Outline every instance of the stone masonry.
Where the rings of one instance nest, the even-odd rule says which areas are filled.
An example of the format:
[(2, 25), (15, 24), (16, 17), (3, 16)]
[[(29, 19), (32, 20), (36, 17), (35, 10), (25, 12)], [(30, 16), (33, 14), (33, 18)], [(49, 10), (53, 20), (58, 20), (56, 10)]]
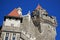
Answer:
[[(31, 13), (30, 12), (30, 10), (26, 15), (22, 15), (22, 9), (20, 8), (16, 8), (7, 16), (5, 16), (5, 18), (3, 22), (2, 29), (2, 35), (1, 33), (2, 40), (8, 40), (6, 39), (10, 40), (14, 40), (13, 38), (14, 36), (15, 40), (54, 40), (55, 40), (56, 34), (56, 28), (57, 24), (56, 17), (52, 16), (49, 16), (47, 12), (46, 13), (46, 9), (45, 11), (42, 7), (41, 8), (39, 4), (38, 7)], [(18, 13), (16, 15), (14, 14), (15, 16), (10, 16), (13, 15), (13, 13), (14, 13)], [(29, 14), (33, 14), (31, 15)], [(17, 11), (18, 12), (16, 12), (16, 11)]]

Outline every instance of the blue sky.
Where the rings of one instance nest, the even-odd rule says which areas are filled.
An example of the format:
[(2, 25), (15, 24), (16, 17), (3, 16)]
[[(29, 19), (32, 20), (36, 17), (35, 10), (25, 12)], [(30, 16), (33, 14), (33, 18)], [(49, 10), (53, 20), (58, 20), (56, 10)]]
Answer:
[(20, 6), (21, 7), (23, 11), (22, 10), (23, 14), (26, 14), (30, 9), (31, 12), (35, 9), (38, 4), (39, 3), (41, 7), (45, 9), (49, 14), (49, 15), (54, 16), (56, 16), (58, 25), (56, 29), (57, 31), (57, 33), (56, 40), (59, 40), (60, 38), (60, 17), (59, 19), (60, 15), (60, 0), (0, 0), (0, 25), (4, 24), (3, 23), (4, 16), (8, 15), (13, 9), (19, 7)]

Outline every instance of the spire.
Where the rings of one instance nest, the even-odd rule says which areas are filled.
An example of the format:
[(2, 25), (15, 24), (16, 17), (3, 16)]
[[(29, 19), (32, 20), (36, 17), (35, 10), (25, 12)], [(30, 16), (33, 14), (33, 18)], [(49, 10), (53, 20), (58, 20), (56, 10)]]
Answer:
[(19, 13), (18, 15), (17, 10), (16, 7), (13, 11), (8, 14), (8, 16), (14, 16), (19, 17)]
[(36, 9), (40, 9), (41, 7), (39, 3), (37, 7), (36, 8)]

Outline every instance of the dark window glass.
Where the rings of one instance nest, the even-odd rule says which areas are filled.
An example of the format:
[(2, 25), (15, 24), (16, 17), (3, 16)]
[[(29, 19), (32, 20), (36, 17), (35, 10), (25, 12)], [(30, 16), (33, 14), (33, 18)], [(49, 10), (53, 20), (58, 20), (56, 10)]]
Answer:
[(8, 40), (9, 34), (10, 33), (6, 33), (6, 35), (5, 40)]
[(15, 40), (15, 38), (16, 34), (14, 32), (13, 34), (13, 40)]
[(13, 37), (13, 40), (15, 40), (15, 37)]
[(8, 37), (5, 37), (5, 40), (8, 40)]

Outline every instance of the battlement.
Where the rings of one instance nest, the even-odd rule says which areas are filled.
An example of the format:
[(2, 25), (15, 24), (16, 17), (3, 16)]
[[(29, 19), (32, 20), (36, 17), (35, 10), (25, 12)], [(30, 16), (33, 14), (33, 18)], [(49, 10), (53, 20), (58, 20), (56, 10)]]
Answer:
[(49, 21), (53, 23), (57, 22), (55, 20), (57, 19), (55, 17), (46, 15), (42, 15), (42, 17), (41, 18), (45, 20)]
[[(9, 16), (5, 16), (4, 18), (4, 22), (3, 25), (8, 26), (21, 27), (20, 26), (20, 23), (22, 23), (22, 18), (18, 17)], [(17, 22), (18, 22), (18, 23), (17, 24)], [(18, 25), (19, 25), (19, 26), (18, 26)]]
[(41, 18), (48, 23), (54, 26), (56, 26), (57, 25), (56, 18), (52, 16), (44, 15), (42, 15)]

